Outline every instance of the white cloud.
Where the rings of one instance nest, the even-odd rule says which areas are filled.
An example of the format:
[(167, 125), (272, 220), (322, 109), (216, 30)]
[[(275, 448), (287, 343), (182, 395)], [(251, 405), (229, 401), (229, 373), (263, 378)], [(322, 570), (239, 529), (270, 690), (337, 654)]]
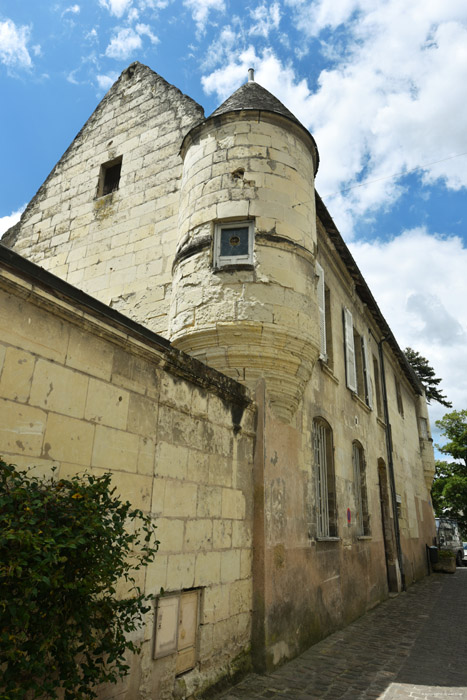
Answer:
[(239, 54), (235, 59), (230, 61), (227, 65), (214, 71), (210, 74), (202, 77), (202, 83), (204, 91), (208, 94), (216, 93), (221, 102), (225, 99), (247, 79), (249, 67), (255, 67), (259, 61), (253, 46), (251, 46)]
[(274, 2), (271, 4), (266, 4), (264, 1), (261, 5), (257, 6), (254, 10), (250, 10), (250, 15), (254, 23), (249, 29), (249, 33), (254, 35), (257, 34), (267, 38), (271, 30), (280, 28), (279, 27), (281, 16), (280, 6), (279, 2)]
[(148, 9), (164, 9), (174, 2), (174, 0), (138, 0), (138, 5), (141, 11)]
[(0, 22), (0, 61), (7, 66), (12, 67), (31, 68), (32, 62), (28, 51), (27, 44), (29, 39), (30, 29), (26, 26), (17, 27), (13, 21), (9, 19)]
[(98, 34), (96, 29), (94, 28), (93, 27), (90, 31), (85, 34), (85, 39), (89, 41), (96, 42), (98, 41)]
[[(243, 32), (241, 28), (234, 28), (227, 24), (221, 31), (218, 37), (210, 44), (205, 53), (202, 65), (205, 70), (213, 69), (217, 65), (224, 63), (228, 64), (232, 57), (238, 54), (239, 47), (243, 46)], [(215, 89), (210, 91), (215, 92)]]
[(213, 10), (220, 12), (225, 12), (225, 0), (183, 0), (184, 4), (192, 13), (193, 18), (197, 26), (198, 32), (204, 32), (209, 18), (209, 13)]
[(103, 91), (108, 91), (113, 84), (117, 79), (119, 74), (116, 72), (109, 72), (111, 73), (97, 75), (97, 81), (99, 89)]
[(152, 32), (148, 24), (141, 24), (137, 24), (135, 28), (139, 35), (144, 35), (148, 37), (151, 41), (153, 43), (158, 43), (159, 39)]
[(67, 81), (74, 85), (78, 85), (80, 84), (78, 80), (76, 79), (76, 75), (79, 70), (79, 68), (77, 68), (73, 70), (67, 75)]
[(110, 13), (117, 17), (122, 17), (132, 4), (132, 0), (99, 0), (99, 4), (110, 11)]
[(140, 15), (139, 10), (133, 7), (129, 10), (127, 19), (129, 23), (134, 22), (136, 22), (139, 18)]
[(105, 52), (108, 57), (122, 60), (127, 58), (136, 50), (142, 47), (142, 40), (140, 35), (131, 28), (124, 28), (119, 31), (111, 40)]
[(158, 43), (159, 39), (153, 34), (149, 25), (140, 23), (133, 28), (124, 28), (119, 30), (112, 38), (105, 52), (108, 57), (122, 60), (129, 58), (134, 51), (142, 47), (142, 36), (147, 36), (153, 44)]
[[(467, 250), (460, 238), (431, 235), (423, 227), (404, 232), (388, 242), (352, 242), (350, 248), (352, 253), (402, 349), (409, 345), (427, 358), (438, 376), (442, 378), (441, 389), (457, 409), (465, 408), (467, 400), (467, 307), (464, 302), (467, 297)], [(430, 408), (432, 421), (441, 417), (448, 410), (434, 402)]]
[[(323, 195), (334, 192), (363, 178), (372, 180), (423, 166), (422, 176), (425, 183), (444, 181), (447, 186), (454, 189), (467, 186), (467, 171), (464, 158), (443, 159), (466, 151), (463, 125), (467, 118), (467, 102), (460, 87), (467, 83), (467, 5), (459, 0), (448, 0), (443, 3), (414, 0), (409, 3), (393, 0), (382, 3), (375, 0), (321, 0), (315, 3), (294, 2), (302, 31), (317, 35), (325, 28), (335, 28), (345, 22), (350, 22), (340, 54), (335, 55), (335, 67), (321, 73), (317, 92), (306, 100), (311, 124), (322, 158), (319, 188)], [(347, 199), (347, 207), (357, 215), (396, 198), (400, 194), (393, 181), (353, 191)], [(435, 165), (428, 165), (437, 160), (445, 160)]]
[(62, 16), (68, 13), (75, 14), (79, 14), (81, 9), (78, 3), (67, 8), (62, 12)]
[(26, 205), (24, 205), (19, 209), (11, 214), (0, 218), (0, 237), (10, 228), (19, 221), (21, 215), (24, 210)]
[[(435, 0), (385, 0), (287, 0), (294, 10), (297, 25), (306, 36), (315, 35), (324, 43), (326, 36), (322, 30), (334, 29), (347, 22), (341, 39), (324, 52), (333, 57), (329, 67), (319, 75), (317, 89), (312, 93), (307, 80), (300, 79), (290, 64), (284, 65), (273, 50), (244, 49), (243, 43), (236, 47), (227, 33), (222, 35), (229, 50), (220, 53), (221, 66), (215, 70), (207, 62), (204, 67), (212, 71), (203, 78), (204, 89), (224, 99), (245, 79), (247, 63), (254, 59), (257, 80), (278, 97), (312, 132), (317, 142), (321, 160), (317, 183), (318, 189), (334, 211), (338, 225), (347, 236), (352, 233), (352, 219), (391, 205), (404, 191), (398, 175), (419, 167), (418, 176), (427, 185), (439, 183), (456, 190), (467, 186), (467, 156), (453, 157), (466, 152), (464, 126), (467, 121), (467, 104), (464, 87), (467, 83), (467, 4), (462, 0), (450, 0), (440, 3)], [(364, 187), (353, 187), (362, 181), (372, 181)], [(330, 196), (347, 188), (353, 188), (340, 195)]]

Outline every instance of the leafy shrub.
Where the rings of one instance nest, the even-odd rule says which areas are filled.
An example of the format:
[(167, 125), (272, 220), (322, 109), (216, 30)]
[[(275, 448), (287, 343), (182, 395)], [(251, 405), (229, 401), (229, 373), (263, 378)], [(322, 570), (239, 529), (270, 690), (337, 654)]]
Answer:
[[(135, 573), (154, 559), (158, 544), (150, 518), (119, 499), (111, 487), (111, 474), (43, 480), (0, 460), (0, 700), (19, 700), (44, 697), (77, 700), (96, 697), (96, 685), (105, 682), (116, 682), (128, 673), (127, 653), (140, 651), (131, 636), (142, 624), (143, 614), (149, 610), (149, 597), (144, 595), (136, 582)], [(127, 597), (116, 596), (117, 582), (123, 580), (129, 591)]]

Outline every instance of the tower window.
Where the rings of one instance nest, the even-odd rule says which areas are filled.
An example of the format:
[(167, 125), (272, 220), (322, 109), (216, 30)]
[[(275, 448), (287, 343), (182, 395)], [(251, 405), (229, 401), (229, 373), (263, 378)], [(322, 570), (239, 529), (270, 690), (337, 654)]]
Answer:
[(100, 197), (108, 194), (118, 189), (120, 180), (122, 161), (122, 156), (121, 156), (101, 165), (99, 179), (97, 196)]
[(228, 266), (249, 265), (253, 265), (253, 254), (254, 222), (249, 221), (216, 224), (214, 235), (214, 267), (219, 268)]

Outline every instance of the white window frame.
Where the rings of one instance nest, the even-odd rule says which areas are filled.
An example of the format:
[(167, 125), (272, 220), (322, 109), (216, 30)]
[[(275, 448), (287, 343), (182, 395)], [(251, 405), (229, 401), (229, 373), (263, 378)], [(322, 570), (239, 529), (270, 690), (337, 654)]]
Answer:
[(347, 387), (353, 392), (357, 393), (357, 374), (355, 356), (355, 352), (353, 328), (353, 319), (351, 311), (345, 307), (343, 309), (344, 331), (345, 360), (346, 374), (346, 379)]
[(327, 354), (326, 331), (326, 316), (325, 293), (324, 271), (321, 265), (317, 262), (315, 263), (316, 269), (316, 273), (318, 277), (317, 288), (317, 296), (319, 316), (320, 347), (320, 353), (319, 358), (326, 363), (328, 358)]
[[(217, 270), (228, 266), (253, 265), (254, 234), (255, 224), (253, 220), (241, 220), (233, 222), (220, 222), (215, 224), (214, 235), (214, 248), (213, 252), (214, 266)], [(243, 255), (233, 256), (221, 256), (221, 239), (222, 231), (236, 228), (248, 228), (248, 253)]]
[(370, 357), (368, 348), (368, 344), (365, 336), (362, 336), (362, 347), (363, 369), (366, 402), (369, 408), (373, 411), (373, 389), (371, 377), (371, 367), (369, 357)]

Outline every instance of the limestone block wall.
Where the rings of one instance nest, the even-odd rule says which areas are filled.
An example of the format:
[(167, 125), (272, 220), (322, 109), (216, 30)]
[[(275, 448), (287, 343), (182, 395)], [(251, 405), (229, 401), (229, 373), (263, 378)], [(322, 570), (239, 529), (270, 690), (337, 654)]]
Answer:
[(196, 665), (180, 678), (176, 676), (176, 654), (153, 660), (154, 610), (149, 613), (139, 637), (143, 643), (142, 655), (131, 658), (132, 670), (129, 679), (118, 688), (113, 687), (101, 697), (126, 699), (188, 697), (249, 663), (252, 599), (252, 475), (254, 410), (243, 387), (170, 348), (169, 343), (64, 285), (57, 292), (55, 279), (8, 252), (8, 264), (0, 271), (0, 453), (4, 459), (40, 474), (67, 477), (84, 471), (96, 474), (112, 471), (112, 482), (124, 498), (155, 517), (161, 546), (154, 563), (143, 573), (146, 593), (173, 592), (194, 588), (200, 591), (199, 623), (196, 627)]
[[(170, 336), (175, 345), (254, 388), (259, 378), (265, 377), (273, 409), (286, 421), (293, 416), (318, 353), (318, 313), (316, 303), (314, 260), (316, 241), (313, 151), (301, 128), (280, 116), (243, 112), (210, 119), (189, 133), (183, 144), (184, 164), (179, 217), (180, 239), (175, 260), (173, 290), (170, 318)], [(213, 260), (214, 225), (233, 221), (254, 221), (254, 259), (247, 269), (216, 269)]]
[[(182, 172), (182, 163), (179, 153), (183, 135), (204, 116), (202, 108), (147, 67), (136, 63), (122, 73), (29, 204), (19, 223), (2, 241), (18, 252), (81, 289), (160, 333), (167, 333), (167, 314), (170, 301), (171, 268), (177, 240), (179, 185)], [(102, 165), (121, 156), (121, 174), (118, 189), (103, 196), (97, 196)]]
[[(388, 497), (386, 529), (391, 542), (385, 542), (381, 502), (382, 464), (385, 468), (385, 489), (390, 494), (389, 468), (384, 415), (377, 398), (377, 380), (373, 358), (379, 362), (378, 341), (383, 336), (368, 308), (362, 301), (348, 272), (319, 232), (318, 259), (324, 270), (328, 305), (328, 359), (316, 363), (293, 423), (287, 425), (277, 420), (265, 401), (263, 453), (264, 514), (256, 514), (254, 530), (263, 546), (259, 555), (264, 564), (257, 567), (254, 596), (257, 605), (264, 604), (264, 622), (253, 625), (255, 638), (264, 644), (264, 656), (257, 661), (267, 668), (295, 655), (308, 646), (358, 617), (388, 595), (388, 574), (392, 585), (399, 583), (394, 518), (399, 518), (406, 585), (427, 574), (425, 545), (433, 543), (434, 521), (420, 446), (420, 435), (417, 417), (424, 404), (407, 380), (388, 345), (383, 343), (390, 421), (393, 434), (396, 493), (401, 497), (400, 515), (394, 512)], [(335, 536), (319, 537), (317, 468), (313, 439), (314, 418), (324, 419), (332, 431), (332, 449), (326, 457), (334, 464), (337, 518)], [(347, 387), (344, 346), (343, 306), (352, 312), (355, 331), (367, 339), (373, 397), (372, 409), (358, 394)], [(355, 440), (363, 449), (369, 521), (368, 532), (363, 533), (359, 527), (357, 492), (352, 450)], [(399, 414), (394, 375), (400, 383), (405, 417)]]

